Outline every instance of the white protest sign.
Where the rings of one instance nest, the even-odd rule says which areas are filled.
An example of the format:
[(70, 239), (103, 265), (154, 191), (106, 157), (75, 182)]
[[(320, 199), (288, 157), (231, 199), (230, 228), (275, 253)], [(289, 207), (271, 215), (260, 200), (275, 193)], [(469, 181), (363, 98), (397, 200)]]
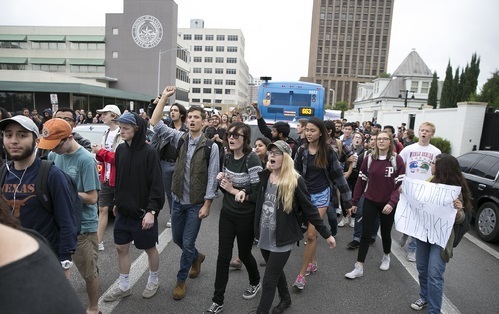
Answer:
[(395, 214), (395, 224), (396, 230), (429, 243), (436, 244), (443, 248), (445, 247), (452, 231), (457, 210), (453, 207), (453, 200), (457, 199), (461, 191), (461, 187), (441, 184), (437, 184), (410, 178), (406, 176), (402, 184), (402, 190)]

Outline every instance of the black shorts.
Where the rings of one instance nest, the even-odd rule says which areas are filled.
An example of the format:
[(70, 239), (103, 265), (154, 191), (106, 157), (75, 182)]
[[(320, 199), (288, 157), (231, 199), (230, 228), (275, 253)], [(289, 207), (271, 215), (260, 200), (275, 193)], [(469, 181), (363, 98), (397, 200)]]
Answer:
[(102, 182), (101, 184), (101, 188), (99, 194), (99, 207), (111, 207), (111, 210), (114, 205), (115, 192), (115, 188), (110, 186), (108, 182)]
[(117, 214), (114, 224), (114, 240), (115, 244), (120, 245), (128, 244), (133, 241), (136, 248), (146, 250), (151, 248), (155, 246), (158, 242), (158, 222), (156, 217), (155, 222), (152, 228), (143, 230), (142, 227), (142, 218), (132, 218)]

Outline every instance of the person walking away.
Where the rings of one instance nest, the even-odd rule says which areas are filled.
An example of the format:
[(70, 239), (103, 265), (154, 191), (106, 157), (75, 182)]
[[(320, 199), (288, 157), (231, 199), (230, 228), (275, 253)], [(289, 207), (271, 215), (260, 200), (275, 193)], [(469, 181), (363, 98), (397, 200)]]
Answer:
[(157, 218), (165, 202), (165, 196), (158, 153), (154, 148), (146, 143), (146, 122), (137, 113), (125, 113), (116, 120), (120, 126), (120, 134), (123, 141), (116, 149), (115, 156), (116, 175), (115, 188), (115, 206), (113, 210), (116, 217), (114, 225), (114, 240), (118, 254), (118, 264), (120, 273), (119, 284), (104, 295), (103, 300), (107, 302), (115, 301), (131, 295), (130, 282), (130, 270), (131, 266), (130, 249), (130, 244), (133, 240), (135, 247), (140, 250), (144, 250), (148, 257), (149, 267), (148, 282), (142, 294), (142, 298), (152, 298), (156, 293), (159, 287), (158, 273), (159, 265), (159, 255), (156, 245), (158, 241), (158, 222)]
[(385, 271), (389, 269), (390, 265), (391, 241), (391, 231), (394, 220), (394, 214), (399, 198), (399, 188), (404, 177), (405, 169), (402, 158), (394, 152), (393, 140), (390, 132), (383, 131), (378, 134), (376, 149), (364, 159), (354, 191), (353, 206), (349, 213), (355, 213), (358, 202), (362, 194), (364, 194), (362, 235), (358, 255), (354, 270), (344, 275), (351, 280), (363, 276), (363, 266), (369, 247), (371, 236), (375, 227), (377, 214), (380, 218), (382, 244), (384, 253), (381, 262), (380, 269)]
[(268, 145), (269, 155), (269, 161), (267, 169), (259, 173), (260, 181), (254, 225), (256, 235), (259, 240), (258, 245), (267, 264), (263, 280), (263, 289), (256, 313), (269, 313), (277, 289), (280, 300), (277, 306), (273, 308), (272, 313), (277, 314), (283, 313), (291, 304), (291, 296), (288, 289), (284, 268), (294, 245), (304, 237), (296, 217), (300, 210), (307, 219), (327, 242), (331, 250), (336, 246), (335, 240), (328, 229), (324, 224), (316, 207), (312, 203), (304, 179), (295, 171), (291, 154), (292, 150), (288, 144), (280, 140)]

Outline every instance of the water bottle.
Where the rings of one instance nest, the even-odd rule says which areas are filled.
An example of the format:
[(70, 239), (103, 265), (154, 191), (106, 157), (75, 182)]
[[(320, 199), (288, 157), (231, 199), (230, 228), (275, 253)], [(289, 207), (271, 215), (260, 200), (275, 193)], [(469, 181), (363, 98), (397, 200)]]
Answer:
[(358, 155), (356, 152), (352, 155), (356, 157), (354, 162), (353, 163), (353, 168), (356, 168), (357, 164)]

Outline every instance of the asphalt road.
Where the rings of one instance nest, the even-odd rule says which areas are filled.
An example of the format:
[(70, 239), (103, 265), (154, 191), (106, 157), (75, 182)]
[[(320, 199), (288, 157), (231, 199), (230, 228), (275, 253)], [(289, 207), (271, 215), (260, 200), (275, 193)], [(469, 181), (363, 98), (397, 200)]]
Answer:
[[(382, 254), (382, 247), (380, 237), (369, 250), (364, 268), (364, 277), (353, 280), (345, 279), (344, 274), (352, 270), (358, 251), (346, 249), (346, 244), (352, 240), (353, 229), (347, 226), (339, 229), (336, 239), (337, 247), (331, 251), (320, 237), (317, 251), (319, 268), (317, 273), (307, 277), (307, 285), (303, 291), (291, 290), (293, 303), (287, 313), (416, 313), (410, 307), (411, 303), (420, 297), (415, 264), (405, 260), (405, 250), (395, 242), (401, 236), (396, 230), (392, 231), (393, 242), (392, 247), (391, 268), (387, 271), (378, 270)], [(102, 313), (201, 313), (211, 305), (216, 266), (219, 210), (221, 205), (221, 196), (213, 202), (210, 216), (203, 221), (197, 242), (198, 249), (206, 255), (199, 278), (187, 280), (187, 295), (183, 300), (175, 301), (172, 297), (181, 251), (171, 240), (171, 229), (165, 228), (167, 218), (166, 209), (159, 217), (160, 235), (160, 267), (159, 271), (160, 287), (157, 294), (148, 300), (142, 298), (141, 294), (147, 282), (148, 271), (147, 258), (140, 250), (132, 249), (132, 268), (131, 273), (132, 295), (120, 301), (108, 303), (100, 300), (99, 304)], [(499, 245), (485, 243), (475, 237), (473, 229), (454, 251), (454, 256), (446, 268), (443, 313), (499, 313), (498, 287), (499, 277)], [(243, 266), (242, 270), (231, 270), (225, 296), (224, 313), (252, 314), (258, 305), (260, 294), (254, 300), (243, 300), (242, 294), (249, 284), (247, 274)], [(112, 230), (113, 220), (111, 219), (106, 234), (104, 251), (100, 252), (99, 263), (101, 278), (101, 297), (118, 280), (117, 254), (112, 242)], [(295, 247), (285, 268), (289, 285), (293, 283), (300, 268), (304, 248), (303, 244)], [(72, 270), (71, 283), (83, 301), (87, 302), (85, 286), (76, 269)], [(253, 252), (257, 262), (264, 261), (255, 245)], [(260, 266), (262, 279), (265, 268)], [(277, 295), (273, 305), (279, 301)], [(238, 254), (235, 247), (234, 255)]]

